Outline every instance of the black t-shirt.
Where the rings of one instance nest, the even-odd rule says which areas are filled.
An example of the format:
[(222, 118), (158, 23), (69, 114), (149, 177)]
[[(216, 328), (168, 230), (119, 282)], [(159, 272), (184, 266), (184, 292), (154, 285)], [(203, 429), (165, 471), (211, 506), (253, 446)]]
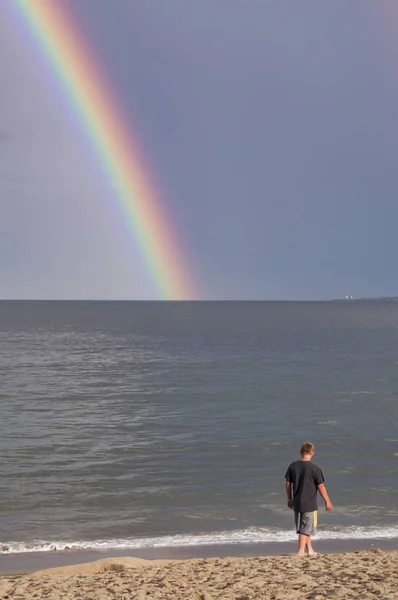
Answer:
[(293, 498), (294, 510), (301, 513), (308, 512), (312, 512), (317, 510), (317, 486), (325, 482), (324, 477), (320, 468), (310, 461), (298, 460), (290, 464), (285, 476), (286, 480), (292, 484), (293, 488)]

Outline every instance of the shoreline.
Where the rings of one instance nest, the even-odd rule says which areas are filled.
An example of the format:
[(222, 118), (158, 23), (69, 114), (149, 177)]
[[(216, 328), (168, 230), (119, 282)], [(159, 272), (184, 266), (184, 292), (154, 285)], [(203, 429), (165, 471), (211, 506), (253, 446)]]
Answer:
[(109, 600), (146, 600), (252, 600), (346, 600), (350, 598), (395, 600), (398, 587), (397, 551), (384, 551), (374, 546), (373, 550), (358, 550), (348, 553), (332, 553), (303, 558), (293, 555), (280, 555), (162, 560), (158, 559), (148, 560), (130, 557), (106, 558), (76, 565), (42, 570), (34, 573), (7, 575), (0, 576), (0, 599), (15, 600), (34, 600), (45, 598), (56, 600), (81, 600), (85, 598)]
[[(0, 576), (5, 575), (25, 574), (48, 569), (69, 566), (77, 566), (104, 559), (116, 559), (122, 556), (127, 558), (140, 559), (151, 562), (162, 560), (171, 561), (186, 561), (196, 559), (234, 558), (295, 556), (297, 548), (297, 542), (261, 542), (259, 543), (206, 545), (194, 546), (138, 548), (133, 548), (98, 550), (68, 550), (24, 553), (0, 554)], [(388, 539), (381, 538), (334, 540), (318, 540), (314, 538), (313, 542), (316, 551), (322, 556), (330, 554), (342, 554), (369, 551), (377, 549), (386, 552), (398, 551), (398, 538)]]

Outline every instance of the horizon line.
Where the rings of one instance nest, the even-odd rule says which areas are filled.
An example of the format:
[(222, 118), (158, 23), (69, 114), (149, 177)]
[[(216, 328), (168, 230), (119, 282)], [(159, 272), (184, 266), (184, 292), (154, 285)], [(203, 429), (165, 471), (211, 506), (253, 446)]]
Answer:
[(343, 297), (327, 298), (287, 299), (241, 299), (237, 298), (231, 299), (226, 298), (210, 299), (175, 299), (130, 299), (126, 298), (116, 299), (92, 298), (0, 298), (0, 302), (90, 302), (96, 302), (109, 303), (113, 302), (117, 303), (121, 302), (142, 303), (189, 303), (242, 302), (338, 302), (351, 303), (356, 301), (371, 300), (398, 300), (398, 296), (364, 296), (355, 298), (356, 297), (347, 298)]

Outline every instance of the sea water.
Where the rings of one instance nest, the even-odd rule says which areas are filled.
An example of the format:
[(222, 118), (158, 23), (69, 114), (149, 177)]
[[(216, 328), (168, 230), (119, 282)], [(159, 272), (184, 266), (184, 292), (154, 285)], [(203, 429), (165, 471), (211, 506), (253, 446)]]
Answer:
[(71, 547), (108, 549), (286, 541), (295, 539), (292, 516), (285, 502), (284, 477), (288, 463), (298, 458), (302, 441), (312, 441), (317, 449), (313, 460), (323, 469), (334, 512), (319, 512), (319, 539), (398, 538), (398, 302), (349, 300), (338, 302), (0, 302), (0, 551), (15, 552)]

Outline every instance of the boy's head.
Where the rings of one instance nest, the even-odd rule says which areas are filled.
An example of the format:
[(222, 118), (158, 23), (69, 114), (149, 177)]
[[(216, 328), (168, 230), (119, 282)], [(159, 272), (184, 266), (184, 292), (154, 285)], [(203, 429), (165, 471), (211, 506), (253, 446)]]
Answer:
[(306, 456), (310, 455), (311, 456), (314, 454), (315, 450), (314, 446), (312, 443), (308, 442), (304, 442), (301, 447), (300, 452), (301, 456)]

